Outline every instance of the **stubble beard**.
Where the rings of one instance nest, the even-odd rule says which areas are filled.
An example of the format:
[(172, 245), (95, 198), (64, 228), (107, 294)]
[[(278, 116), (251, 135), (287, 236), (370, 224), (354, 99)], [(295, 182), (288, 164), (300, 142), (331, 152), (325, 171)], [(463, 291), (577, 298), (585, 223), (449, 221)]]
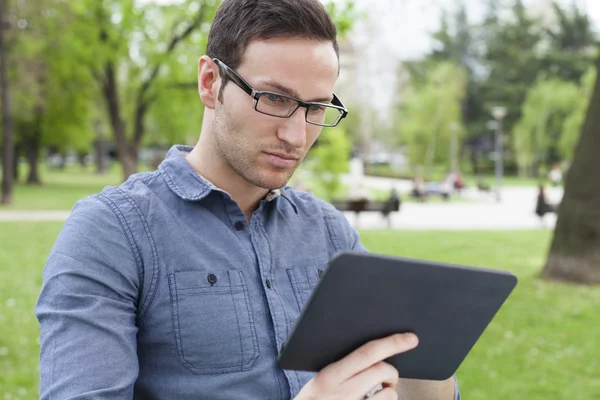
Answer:
[(245, 130), (243, 124), (239, 123), (235, 123), (222, 105), (218, 110), (215, 110), (215, 117), (213, 120), (213, 132), (215, 136), (215, 143), (220, 156), (230, 168), (247, 182), (254, 186), (269, 190), (280, 189), (288, 183), (295, 171), (297, 167), (285, 171), (285, 173), (278, 174), (278, 178), (269, 180), (261, 171), (260, 167), (252, 157), (261, 153), (256, 153), (252, 142), (252, 138), (244, 135)]

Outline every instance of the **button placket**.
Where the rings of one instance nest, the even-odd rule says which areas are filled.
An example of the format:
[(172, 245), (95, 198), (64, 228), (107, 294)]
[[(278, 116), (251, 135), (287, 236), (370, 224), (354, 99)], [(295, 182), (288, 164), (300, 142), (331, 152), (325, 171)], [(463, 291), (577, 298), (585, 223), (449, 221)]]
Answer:
[[(251, 239), (253, 245), (258, 255), (258, 263), (259, 273), (264, 283), (264, 288), (273, 289), (273, 280), (269, 278), (269, 273), (271, 268), (270, 261), (269, 247), (267, 243), (267, 239), (264, 233), (261, 229), (259, 216), (255, 213), (252, 219), (249, 227), (252, 232)], [(289, 333), (287, 325), (285, 323), (284, 311), (275, 291), (273, 290), (265, 290), (265, 294), (267, 301), (267, 306), (273, 322), (275, 339), (277, 346), (281, 345)]]

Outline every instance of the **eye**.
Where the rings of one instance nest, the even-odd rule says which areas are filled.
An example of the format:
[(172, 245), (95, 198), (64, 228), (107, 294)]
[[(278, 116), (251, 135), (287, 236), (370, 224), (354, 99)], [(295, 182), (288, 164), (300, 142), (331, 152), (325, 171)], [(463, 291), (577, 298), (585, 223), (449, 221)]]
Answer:
[(284, 98), (275, 94), (270, 93), (266, 93), (264, 96), (268, 102), (273, 103), (279, 103), (284, 102)]
[(309, 112), (312, 113), (320, 113), (324, 112), (325, 108), (324, 106), (316, 105), (318, 104), (314, 104), (309, 106)]

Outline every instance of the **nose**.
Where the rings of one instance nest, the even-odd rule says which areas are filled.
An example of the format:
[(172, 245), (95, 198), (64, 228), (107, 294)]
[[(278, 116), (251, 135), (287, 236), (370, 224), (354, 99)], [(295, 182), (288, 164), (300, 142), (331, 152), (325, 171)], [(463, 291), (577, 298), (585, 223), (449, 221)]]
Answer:
[(283, 120), (283, 124), (278, 128), (277, 135), (279, 139), (287, 143), (295, 148), (303, 148), (306, 144), (306, 135), (307, 123), (305, 119), (305, 108), (300, 107), (288, 118)]

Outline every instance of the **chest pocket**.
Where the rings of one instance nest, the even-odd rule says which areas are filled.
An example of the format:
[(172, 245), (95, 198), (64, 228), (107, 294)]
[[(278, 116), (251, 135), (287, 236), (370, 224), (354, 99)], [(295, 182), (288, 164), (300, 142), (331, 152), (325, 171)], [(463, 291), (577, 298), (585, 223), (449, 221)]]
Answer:
[(196, 374), (215, 374), (245, 371), (250, 369), (259, 355), (257, 336), (247, 289), (242, 271), (232, 271), (212, 273), (208, 272), (189, 271), (169, 274), (169, 288), (172, 307), (172, 320), (178, 352), (181, 362), (191, 371)]
[(301, 312), (313, 291), (318, 284), (326, 266), (326, 264), (317, 263), (304, 267), (300, 267), (286, 270), (291, 283), (298, 306), (298, 311)]

